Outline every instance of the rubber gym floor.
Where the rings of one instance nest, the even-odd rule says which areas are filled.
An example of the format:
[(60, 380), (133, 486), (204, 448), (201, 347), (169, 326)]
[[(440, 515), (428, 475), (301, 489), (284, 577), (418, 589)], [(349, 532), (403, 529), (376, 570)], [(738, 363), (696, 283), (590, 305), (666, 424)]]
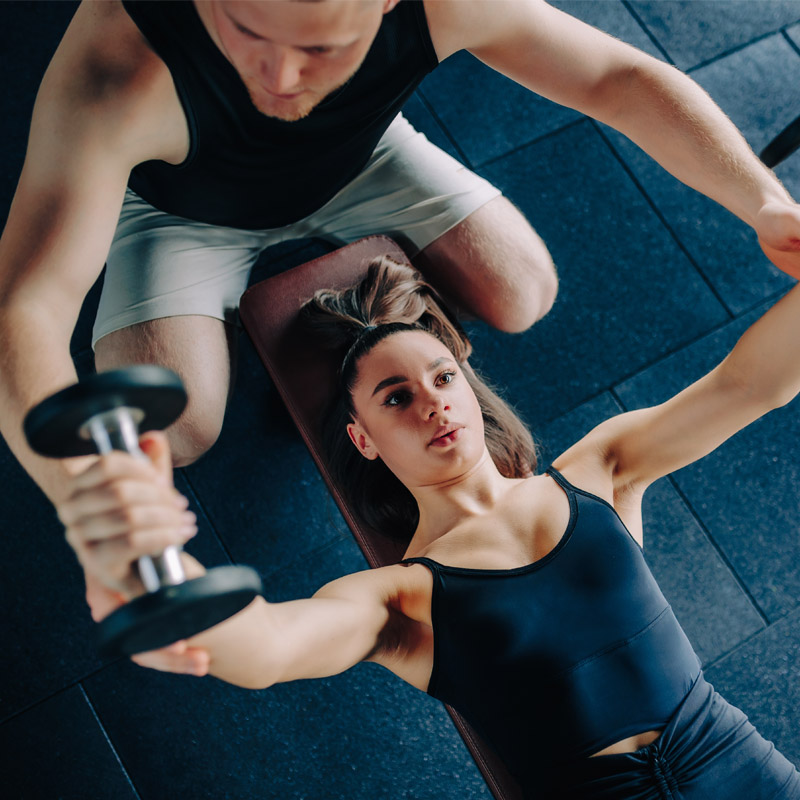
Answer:
[[(0, 515), (4, 552), (0, 565), (0, 795), (11, 800), (210, 798), (394, 800), (489, 798), (490, 794), (442, 706), (374, 665), (362, 665), (339, 677), (250, 692), (215, 681), (145, 671), (125, 660), (103, 660), (97, 655), (79, 569), (48, 502), (0, 442)], [(579, 114), (538, 98), (462, 54), (450, 58), (426, 80), (406, 106), (407, 117), (429, 138), (504, 190), (543, 236), (559, 269), (561, 289), (553, 311), (526, 334), (510, 336), (471, 324), (478, 366), (504, 388), (542, 443), (542, 466), (608, 415), (664, 401), (720, 361), (746, 327), (794, 283), (764, 258), (752, 230), (725, 210), (676, 181), (621, 135)], [(747, 712), (760, 731), (795, 763), (800, 763), (800, 407), (797, 400), (747, 428), (707, 458), (654, 484), (645, 499), (645, 554), (717, 689)], [(210, 453), (175, 478), (199, 517), (200, 533), (189, 549), (208, 565), (246, 562), (261, 571), (270, 601), (306, 596), (332, 577), (366, 566), (244, 333), (238, 377), (222, 436)], [(757, 151), (800, 113), (800, 7), (795, 0), (659, 0), (567, 0), (558, 6), (688, 73), (711, 94)], [(75, 9), (72, 2), (0, 3), (1, 125), (0, 218), (5, 219), (22, 164), (32, 105), (44, 69)], [(266, 253), (253, 281), (326, 252), (321, 242), (298, 241)], [(71, 344), (79, 374), (92, 372), (89, 332), (100, 285), (85, 303)], [(800, 151), (776, 170), (795, 197), (800, 197)]]

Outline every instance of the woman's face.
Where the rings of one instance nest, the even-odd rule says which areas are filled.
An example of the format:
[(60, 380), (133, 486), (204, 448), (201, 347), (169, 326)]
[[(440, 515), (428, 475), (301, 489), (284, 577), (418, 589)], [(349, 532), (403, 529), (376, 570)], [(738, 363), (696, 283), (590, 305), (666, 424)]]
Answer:
[(485, 453), (483, 421), (478, 401), (452, 354), (438, 339), (424, 332), (404, 331), (388, 336), (359, 360), (353, 398), (356, 415), (355, 421), (348, 425), (348, 434), (361, 453), (369, 459), (381, 458), (389, 469), (409, 488), (434, 485), (456, 478), (477, 464)]

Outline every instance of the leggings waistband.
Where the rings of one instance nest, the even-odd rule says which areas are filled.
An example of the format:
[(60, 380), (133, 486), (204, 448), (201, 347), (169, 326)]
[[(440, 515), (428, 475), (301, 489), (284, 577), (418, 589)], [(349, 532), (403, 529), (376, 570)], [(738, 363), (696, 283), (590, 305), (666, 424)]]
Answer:
[(726, 702), (701, 674), (659, 737), (651, 744), (632, 753), (592, 757), (570, 764), (554, 782), (553, 797), (600, 800), (760, 800), (800, 800), (800, 774), (771, 744), (759, 734), (742, 711)]

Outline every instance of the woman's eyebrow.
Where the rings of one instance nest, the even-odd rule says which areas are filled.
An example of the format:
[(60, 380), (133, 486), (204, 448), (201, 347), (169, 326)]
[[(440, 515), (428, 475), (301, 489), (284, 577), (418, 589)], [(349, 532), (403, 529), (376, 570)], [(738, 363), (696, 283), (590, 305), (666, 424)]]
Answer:
[[(383, 389), (396, 384), (402, 383), (408, 380), (407, 376), (395, 375), (384, 379), (377, 384), (372, 394), (373, 397)], [(442, 363), (448, 362), (452, 362), (452, 358), (443, 357), (439, 357), (432, 362), (427, 366), (426, 371), (429, 372), (436, 370)]]
[(372, 394), (373, 397), (384, 388), (404, 382), (408, 380), (408, 378), (404, 376), (396, 375), (384, 379), (377, 384)]

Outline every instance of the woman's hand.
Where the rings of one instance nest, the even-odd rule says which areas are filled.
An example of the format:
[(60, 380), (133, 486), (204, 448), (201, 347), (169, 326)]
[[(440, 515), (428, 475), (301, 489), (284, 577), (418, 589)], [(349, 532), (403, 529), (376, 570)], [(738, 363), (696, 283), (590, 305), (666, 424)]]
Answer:
[[(171, 460), (166, 437), (157, 432), (142, 437), (140, 444), (150, 461), (115, 452), (102, 457), (84, 472), (72, 479), (66, 499), (57, 506), (58, 516), (65, 526), (67, 540), (73, 548), (84, 570), (86, 579), (86, 598), (94, 620), (99, 621), (123, 604), (144, 591), (136, 569), (136, 562), (141, 555), (157, 555), (170, 545), (182, 546), (196, 534), (195, 515), (187, 510), (188, 502), (173, 487)], [(176, 642), (169, 647), (132, 657), (137, 664), (165, 671), (201, 675), (207, 674), (209, 659), (205, 650), (187, 647), (186, 642)], [(202, 573), (202, 566), (185, 554), (181, 554), (188, 572)]]
[(796, 279), (800, 280), (800, 205), (788, 201), (784, 202), (771, 201), (765, 204), (759, 212), (754, 225), (761, 248), (770, 260), (779, 268)]

